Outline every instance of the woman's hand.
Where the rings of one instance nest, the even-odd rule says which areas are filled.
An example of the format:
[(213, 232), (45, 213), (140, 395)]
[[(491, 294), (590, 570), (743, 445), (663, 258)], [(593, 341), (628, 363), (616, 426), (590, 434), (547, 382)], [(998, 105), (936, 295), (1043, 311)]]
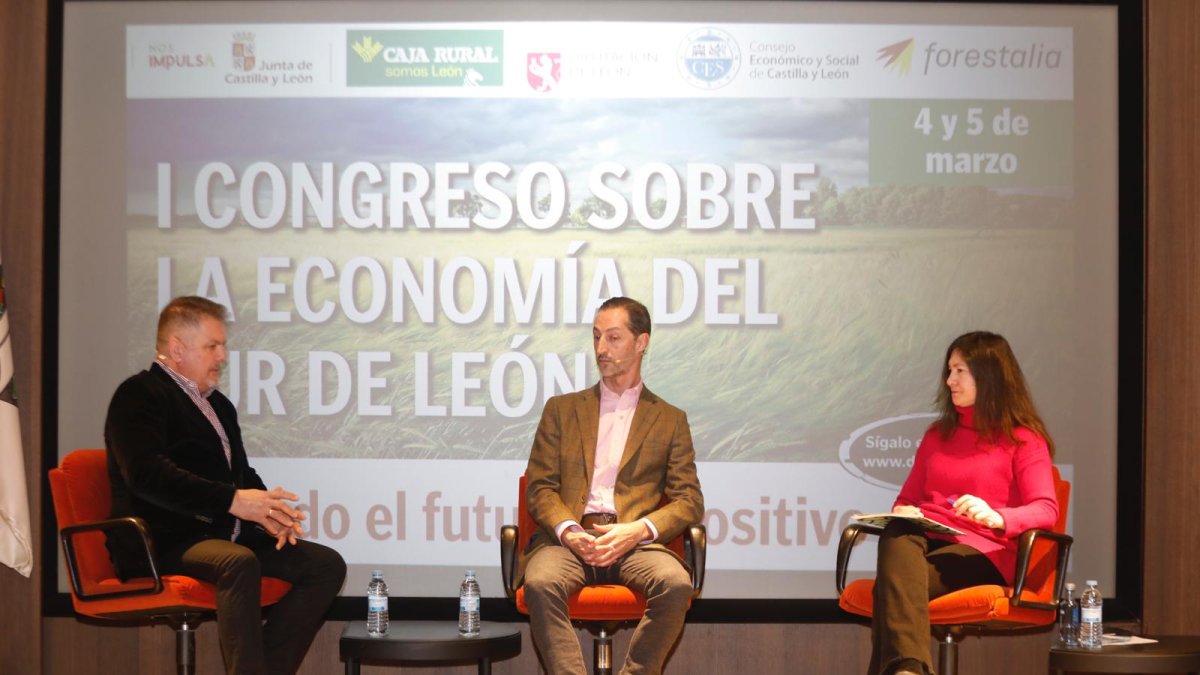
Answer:
[(892, 508), (892, 513), (900, 515), (918, 517), (922, 517), (923, 513), (918, 507), (910, 505), (897, 505)]
[(1005, 524), (1003, 517), (982, 499), (966, 493), (954, 501), (952, 506), (956, 515), (992, 529), (1003, 529)]

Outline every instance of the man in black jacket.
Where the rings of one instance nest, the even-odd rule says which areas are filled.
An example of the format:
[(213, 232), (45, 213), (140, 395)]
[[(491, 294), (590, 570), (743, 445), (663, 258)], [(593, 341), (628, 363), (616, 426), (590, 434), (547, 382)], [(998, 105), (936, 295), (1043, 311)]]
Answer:
[[(248, 462), (233, 404), (216, 389), (226, 354), (225, 307), (201, 297), (178, 297), (160, 313), (154, 364), (120, 384), (110, 403), (105, 428), (114, 517), (137, 516), (145, 520), (154, 540), (160, 569), (215, 583), (218, 630), (227, 672), (241, 674), (294, 673), (344, 580), (346, 568), (342, 557), (330, 548), (300, 539), (304, 514), (291, 505), (298, 497), (280, 487), (269, 490)], [(109, 549), (120, 576), (139, 576), (135, 541), (109, 536)], [(264, 612), (260, 606), (260, 584), (263, 575), (287, 580), (294, 587), (278, 604)]]

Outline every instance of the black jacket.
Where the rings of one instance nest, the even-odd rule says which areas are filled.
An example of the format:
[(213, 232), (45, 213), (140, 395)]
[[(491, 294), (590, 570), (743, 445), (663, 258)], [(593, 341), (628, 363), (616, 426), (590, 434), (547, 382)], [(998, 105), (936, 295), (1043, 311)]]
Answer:
[[(266, 489), (256, 472), (248, 464), (235, 409), (226, 396), (215, 390), (208, 399), (221, 422), (231, 447), (231, 465), (227, 464), (220, 438), (206, 417), (164, 369), (156, 365), (125, 380), (116, 391), (110, 403), (105, 426), (108, 468), (112, 489), (112, 517), (137, 516), (145, 519), (160, 561), (201, 540), (213, 538), (230, 539), (235, 519), (228, 511), (236, 490), (246, 488)], [(146, 574), (145, 568), (135, 562), (144, 557), (137, 552), (140, 547), (131, 532), (120, 531), (108, 539), (109, 550), (119, 575), (124, 578)], [(243, 523), (242, 532), (254, 529)]]

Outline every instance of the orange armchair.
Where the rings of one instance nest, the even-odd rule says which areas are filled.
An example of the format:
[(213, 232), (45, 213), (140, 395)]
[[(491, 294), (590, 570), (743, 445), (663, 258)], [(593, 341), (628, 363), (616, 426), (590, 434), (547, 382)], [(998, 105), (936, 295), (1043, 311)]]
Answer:
[[(1073, 538), (1065, 533), (1071, 483), (1063, 480), (1055, 466), (1054, 478), (1060, 517), (1053, 530), (1035, 529), (1024, 532), (1019, 541), (1017, 565), (1013, 586), (983, 585), (966, 588), (931, 600), (929, 604), (930, 621), (939, 643), (938, 672), (942, 675), (954, 675), (957, 671), (957, 639), (969, 630), (980, 632), (1028, 629), (1052, 624), (1056, 621), (1057, 603), (1064, 583), (1069, 553)], [(841, 609), (868, 618), (872, 617), (874, 579), (862, 579), (846, 584), (849, 557), (858, 538), (865, 534), (880, 534), (881, 528), (853, 522), (844, 529), (837, 552), (836, 583)]]
[[(640, 620), (645, 611), (646, 601), (643, 595), (621, 585), (594, 585), (585, 587), (568, 600), (568, 609), (571, 619), (591, 623), (596, 635), (594, 642), (594, 675), (612, 675), (612, 648), (610, 632), (621, 623)], [(520, 612), (527, 615), (529, 611), (525, 601), (524, 588), (515, 577), (518, 554), (525, 550), (531, 537), (539, 528), (527, 510), (526, 499), (527, 476), (522, 475), (519, 481), (518, 525), (506, 525), (501, 528), (501, 574), (506, 594)], [(686, 562), (690, 571), (694, 598), (699, 595), (703, 587), (706, 549), (706, 530), (702, 524), (693, 524), (680, 536), (669, 542), (668, 546)]]
[[(215, 586), (183, 575), (161, 575), (156, 564), (153, 545), (143, 521), (135, 517), (111, 518), (111, 492), (105, 450), (76, 450), (65, 457), (60, 466), (49, 471), (50, 486), (71, 585), (72, 603), (77, 614), (98, 619), (161, 621), (175, 629), (177, 671), (182, 674), (194, 673), (195, 625), (215, 612)], [(152, 576), (121, 581), (117, 577), (105, 544), (106, 532), (120, 527), (131, 528), (139, 533)], [(261, 599), (264, 606), (276, 603), (291, 589), (291, 584), (279, 579), (263, 578)]]

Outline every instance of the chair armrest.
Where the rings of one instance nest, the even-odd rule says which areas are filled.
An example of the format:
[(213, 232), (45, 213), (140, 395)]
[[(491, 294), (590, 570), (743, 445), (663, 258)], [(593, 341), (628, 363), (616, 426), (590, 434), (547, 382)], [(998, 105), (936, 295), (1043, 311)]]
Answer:
[[(134, 517), (122, 517), (68, 526), (61, 529), (60, 534), (67, 566), (74, 595), (79, 601), (86, 601), (127, 596), (160, 593), (164, 587), (156, 563), (152, 545), (144, 520)], [(87, 594), (82, 585), (75, 553), (74, 536), (81, 533), (97, 531), (106, 532), (123, 527), (132, 527), (139, 535), (146, 561), (154, 582), (153, 587), (141, 587), (104, 593)]]
[(1014, 606), (1048, 610), (1057, 610), (1057, 604), (1022, 600), (1022, 595), (1026, 581), (1030, 559), (1034, 545), (1038, 539), (1050, 539), (1056, 543), (1055, 585), (1052, 598), (1056, 599), (1060, 597), (1065, 580), (1070, 548), (1073, 543), (1073, 536), (1042, 529), (1033, 529), (1025, 532), (1020, 536), (1012, 597), (1009, 603)]
[(501, 563), (501, 575), (505, 593), (510, 601), (515, 600), (516, 594), (515, 577), (517, 554), (516, 548), (519, 534), (518, 525), (502, 525), (500, 533)]
[(685, 558), (691, 573), (693, 591), (691, 596), (694, 598), (700, 595), (703, 587), (705, 574), (707, 540), (706, 527), (702, 524), (692, 524), (687, 527), (683, 533)]
[(861, 535), (878, 535), (883, 532), (883, 528), (859, 522), (851, 522), (843, 531), (838, 546), (836, 562), (835, 582), (838, 595), (840, 596), (844, 590), (849, 558), (857, 539)]

